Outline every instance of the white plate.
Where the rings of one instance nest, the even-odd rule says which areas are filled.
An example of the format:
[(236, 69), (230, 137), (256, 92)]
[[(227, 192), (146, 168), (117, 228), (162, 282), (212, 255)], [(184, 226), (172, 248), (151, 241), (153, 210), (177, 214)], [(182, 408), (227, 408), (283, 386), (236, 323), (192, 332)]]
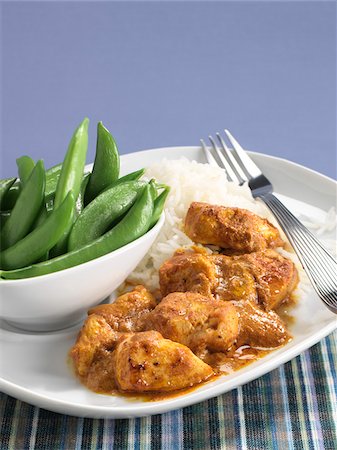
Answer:
[[(67, 361), (67, 354), (75, 339), (80, 325), (63, 331), (36, 334), (17, 330), (0, 321), (0, 390), (19, 399), (46, 409), (61, 413), (92, 418), (126, 418), (161, 413), (190, 405), (213, 397), (235, 388), (268, 372), (289, 360), (316, 343), (337, 328), (337, 318), (324, 307), (314, 292), (310, 290), (300, 301), (293, 313), (296, 319), (291, 331), (295, 337), (291, 343), (233, 374), (221, 377), (215, 381), (202, 385), (191, 392), (169, 399), (156, 402), (147, 402), (116, 396), (100, 395), (89, 391), (76, 380)], [(252, 154), (253, 158), (265, 173), (273, 182), (275, 189), (291, 209), (303, 212), (310, 217), (317, 218), (335, 204), (335, 193), (336, 185), (334, 181), (313, 171), (285, 160), (258, 154)], [(183, 155), (189, 158), (204, 162), (201, 150), (196, 147), (178, 147), (151, 150), (122, 156), (122, 169), (124, 173), (146, 166), (163, 158), (176, 159)]]

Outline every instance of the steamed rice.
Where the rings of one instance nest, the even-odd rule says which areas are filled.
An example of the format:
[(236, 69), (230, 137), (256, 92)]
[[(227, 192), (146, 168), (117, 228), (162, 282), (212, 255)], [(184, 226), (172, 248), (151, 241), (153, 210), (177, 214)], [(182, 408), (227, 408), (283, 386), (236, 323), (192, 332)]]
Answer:
[[(159, 286), (158, 271), (163, 262), (172, 256), (175, 251), (180, 248), (188, 248), (195, 244), (183, 233), (183, 224), (185, 216), (190, 205), (194, 201), (198, 201), (227, 206), (245, 208), (267, 219), (275, 225), (277, 225), (274, 217), (264, 203), (253, 199), (250, 189), (247, 185), (239, 186), (227, 180), (226, 172), (221, 168), (191, 161), (185, 158), (177, 160), (169, 160), (165, 159), (147, 168), (145, 175), (148, 179), (154, 178), (162, 183), (168, 184), (171, 188), (165, 207), (165, 222), (161, 231), (148, 253), (130, 276), (127, 281), (133, 284), (144, 284), (149, 290), (156, 290)], [(307, 279), (295, 254), (282, 249), (281, 253), (294, 261), (300, 273), (301, 282), (298, 289), (306, 291)]]

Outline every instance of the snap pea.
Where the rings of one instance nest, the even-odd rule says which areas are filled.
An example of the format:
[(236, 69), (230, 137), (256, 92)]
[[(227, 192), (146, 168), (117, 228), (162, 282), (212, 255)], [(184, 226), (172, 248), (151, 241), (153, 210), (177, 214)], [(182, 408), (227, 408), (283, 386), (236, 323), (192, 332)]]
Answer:
[(99, 122), (97, 128), (97, 135), (96, 154), (91, 176), (85, 194), (85, 205), (89, 204), (96, 196), (115, 181), (118, 179), (120, 167), (120, 159), (116, 143), (113, 137), (107, 129), (103, 126), (102, 122)]
[(20, 192), (21, 186), (21, 185), (20, 181), (16, 181), (7, 192), (4, 196), (3, 200), (1, 203), (1, 210), (12, 210), (16, 202)]
[[(45, 194), (46, 202), (53, 199), (55, 195), (55, 192), (62, 165), (63, 164), (59, 164), (52, 167), (46, 171), (46, 179)], [(10, 188), (7, 192), (3, 200), (3, 204), (1, 204), (1, 210), (12, 210), (16, 202), (20, 192), (21, 186), (21, 181), (16, 181)]]
[(62, 164), (59, 164), (52, 167), (46, 171), (46, 183), (45, 194), (46, 202), (50, 201), (49, 200), (54, 198), (58, 181), (59, 179), (62, 167)]
[(24, 237), (30, 230), (40, 210), (44, 200), (45, 178), (45, 172), (42, 160), (38, 161), (33, 170), (25, 185), (22, 189), (17, 201), (11, 213), (2, 230), (1, 237), (1, 243), (2, 249), (8, 248)]
[[(42, 207), (38, 216), (34, 224), (33, 225), (32, 230), (37, 228), (41, 226), (45, 221), (52, 211), (53, 210), (49, 211), (48, 210), (46, 205), (42, 205)], [(49, 256), (49, 249), (43, 256), (35, 261), (36, 262), (47, 260)]]
[[(88, 129), (89, 119), (86, 117), (75, 131), (71, 139), (62, 167), (56, 189), (54, 201), (54, 208), (57, 208), (62, 202), (70, 190), (73, 194), (74, 202), (74, 208), (73, 221), (75, 218), (75, 203), (80, 192), (88, 145)], [(56, 245), (51, 251), (52, 257), (55, 257), (65, 252), (67, 247), (67, 240), (71, 227), (70, 225), (69, 227)]]
[[(45, 205), (43, 205), (40, 213), (33, 227), (35, 228), (41, 225), (45, 221), (49, 214), (53, 211), (54, 207), (54, 202), (55, 192), (58, 180), (61, 172), (62, 164), (58, 164), (46, 170), (45, 202)], [(48, 259), (49, 255), (49, 251), (47, 251), (40, 259), (35, 262), (43, 261)]]
[(81, 185), (80, 192), (76, 201), (76, 216), (78, 217), (82, 212), (84, 208), (84, 199), (86, 187), (89, 181), (90, 177), (90, 173), (85, 173), (82, 179)]
[(125, 175), (115, 181), (114, 185), (127, 181), (130, 181), (137, 180), (145, 173), (145, 169), (143, 168)]
[(23, 156), (15, 160), (16, 161), (19, 175), (22, 187), (23, 186), (24, 186), (28, 179), (31, 173), (34, 168), (35, 164), (34, 160), (31, 157), (27, 156)]
[(7, 194), (10, 189), (15, 182), (16, 180), (16, 178), (8, 178), (10, 179), (5, 179), (1, 180), (0, 185), (0, 204), (1, 210), (5, 210), (8, 208), (2, 206), (5, 200)]
[(24, 268), (11, 271), (0, 271), (1, 278), (8, 279), (13, 279), (28, 278), (38, 276), (55, 272), (81, 264), (109, 253), (131, 242), (146, 233), (150, 225), (153, 212), (153, 202), (149, 185), (146, 185), (142, 194), (121, 221), (113, 228), (101, 237), (84, 247), (53, 259)]
[(69, 225), (72, 216), (74, 199), (72, 193), (68, 193), (65, 199), (60, 206), (53, 211), (40, 226), (36, 228), (22, 239), (1, 253), (1, 257), (0, 264), (2, 269), (17, 269), (26, 266), (35, 262), (42, 257), (52, 248)]
[(155, 179), (151, 179), (149, 183), (150, 187), (150, 191), (153, 199), (153, 201), (157, 198), (158, 192), (156, 186), (156, 184)]
[(163, 190), (155, 200), (154, 203), (154, 210), (153, 215), (151, 221), (150, 228), (152, 228), (157, 222), (162, 212), (168, 195), (170, 190), (170, 186), (165, 186), (164, 190)]
[(85, 164), (88, 145), (88, 131), (89, 119), (85, 118), (75, 131), (72, 137), (64, 160), (62, 166), (55, 193), (54, 208), (58, 207), (63, 201), (69, 191), (72, 191), (75, 202), (79, 194)]
[(77, 249), (93, 241), (101, 236), (106, 232), (113, 222), (127, 212), (133, 204), (146, 185), (146, 181), (129, 181), (114, 186), (106, 190), (100, 194), (91, 202), (85, 207), (82, 213), (76, 220), (69, 235), (68, 246), (68, 252)]
[(0, 214), (0, 229), (2, 228), (10, 216), (10, 211), (1, 211)]

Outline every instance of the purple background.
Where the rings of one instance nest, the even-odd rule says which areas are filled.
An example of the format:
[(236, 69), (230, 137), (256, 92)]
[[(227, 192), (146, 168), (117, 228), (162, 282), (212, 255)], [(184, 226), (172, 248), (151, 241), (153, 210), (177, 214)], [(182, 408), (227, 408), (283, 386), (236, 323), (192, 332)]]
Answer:
[(198, 145), (200, 138), (227, 127), (246, 148), (286, 158), (305, 165), (332, 177), (336, 177), (336, 4), (332, 2), (118, 2), (75, 3), (4, 2), (2, 6), (2, 177), (16, 174), (15, 158), (27, 153), (36, 159), (43, 158), (47, 167), (62, 160), (74, 128), (86, 115), (91, 119), (88, 163), (94, 159), (97, 120), (102, 120), (114, 135), (122, 153), (156, 147), (180, 145)]

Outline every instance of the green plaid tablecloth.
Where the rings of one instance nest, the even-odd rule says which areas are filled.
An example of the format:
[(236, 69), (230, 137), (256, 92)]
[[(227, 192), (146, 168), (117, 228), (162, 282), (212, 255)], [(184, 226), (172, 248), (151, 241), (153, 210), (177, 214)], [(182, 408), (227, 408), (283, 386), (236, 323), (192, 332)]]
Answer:
[(4, 394), (0, 395), (0, 450), (41, 449), (79, 449), (112, 449), (116, 450), (131, 449), (198, 449), (202, 450), (211, 449), (322, 449), (337, 450), (337, 333), (335, 332), (293, 360), (260, 378), (226, 394), (186, 408), (161, 415), (137, 419), (124, 420), (100, 419), (84, 419), (53, 413), (24, 403)]

